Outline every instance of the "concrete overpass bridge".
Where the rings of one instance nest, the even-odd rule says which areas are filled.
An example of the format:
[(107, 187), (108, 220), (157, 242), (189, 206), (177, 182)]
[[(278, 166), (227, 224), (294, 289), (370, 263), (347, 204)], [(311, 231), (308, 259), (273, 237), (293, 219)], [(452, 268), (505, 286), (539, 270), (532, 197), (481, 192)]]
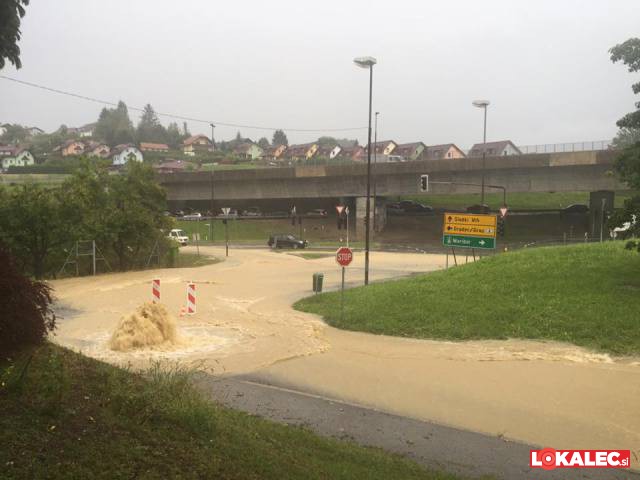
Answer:
[[(366, 164), (350, 164), (348, 165), (308, 166), (208, 172), (190, 172), (157, 175), (160, 183), (166, 188), (169, 202), (174, 203), (211, 201), (212, 196), (216, 203), (249, 200), (347, 198), (358, 198), (366, 195)], [(503, 185), (508, 193), (527, 192), (589, 191), (624, 188), (612, 173), (615, 151), (590, 151), (584, 152), (528, 155), (486, 158), (486, 184)], [(419, 180), (420, 174), (429, 174), (431, 184), (429, 193), (433, 195), (478, 192), (478, 187), (459, 185), (454, 183), (481, 183), (482, 158), (465, 158), (397, 163), (382, 163), (371, 166), (376, 186), (376, 193), (379, 197), (420, 194)], [(451, 185), (437, 182), (453, 182)]]

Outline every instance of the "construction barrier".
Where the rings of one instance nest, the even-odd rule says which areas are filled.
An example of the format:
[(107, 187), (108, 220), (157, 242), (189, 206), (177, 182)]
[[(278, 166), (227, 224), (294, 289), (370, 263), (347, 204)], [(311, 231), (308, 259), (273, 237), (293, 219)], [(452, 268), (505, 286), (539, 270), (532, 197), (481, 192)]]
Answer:
[(189, 283), (187, 287), (187, 314), (192, 315), (196, 313), (196, 287), (194, 283)]
[(160, 302), (160, 279), (153, 279), (152, 284), (152, 299), (153, 303)]

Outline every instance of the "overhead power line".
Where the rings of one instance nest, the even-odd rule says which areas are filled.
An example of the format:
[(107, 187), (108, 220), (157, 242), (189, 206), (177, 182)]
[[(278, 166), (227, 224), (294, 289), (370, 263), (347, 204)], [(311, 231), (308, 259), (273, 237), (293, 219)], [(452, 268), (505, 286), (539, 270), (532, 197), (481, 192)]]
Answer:
[[(365, 127), (333, 128), (312, 129), (290, 128), (239, 124), (224, 122), (216, 120), (209, 120), (168, 113), (156, 112), (158, 116), (181, 120), (207, 124), (213, 124), (217, 126), (223, 126), (259, 130), (285, 130), (289, 132), (305, 132), (312, 133), (335, 132), (344, 132), (368, 129)], [(117, 102), (108, 101), (95, 98), (46, 86), (25, 81), (3, 75), (0, 75), (0, 78), (6, 80), (27, 86), (58, 94), (72, 97), (104, 105), (113, 106), (117, 106)], [(128, 110), (143, 112), (144, 108), (134, 107), (127, 105)]]

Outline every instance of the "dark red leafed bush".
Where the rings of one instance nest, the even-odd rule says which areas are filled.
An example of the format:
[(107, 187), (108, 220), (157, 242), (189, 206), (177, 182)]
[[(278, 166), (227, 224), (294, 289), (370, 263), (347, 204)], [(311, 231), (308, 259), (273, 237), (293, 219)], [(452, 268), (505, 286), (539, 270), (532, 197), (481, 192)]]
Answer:
[(32, 280), (19, 271), (7, 250), (0, 244), (0, 358), (4, 358), (9, 354), (31, 345), (36, 345), (44, 341), (47, 336), (55, 327), (55, 315), (51, 308), (51, 288), (45, 283)]

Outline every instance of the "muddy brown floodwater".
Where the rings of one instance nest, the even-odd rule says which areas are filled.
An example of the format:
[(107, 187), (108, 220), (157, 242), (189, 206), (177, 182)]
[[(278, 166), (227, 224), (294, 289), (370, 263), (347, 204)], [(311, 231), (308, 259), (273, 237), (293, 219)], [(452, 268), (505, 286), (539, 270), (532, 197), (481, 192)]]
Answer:
[[(338, 288), (341, 273), (333, 258), (308, 260), (292, 255), (261, 250), (233, 250), (226, 262), (192, 269), (170, 269), (86, 277), (52, 282), (59, 303), (69, 315), (60, 321), (55, 341), (101, 360), (141, 368), (158, 359), (177, 361), (227, 375), (252, 373), (270, 381), (402, 415), (556, 448), (625, 448), (640, 454), (640, 358), (617, 358), (561, 343), (514, 340), (453, 342), (408, 339), (342, 331), (329, 327), (314, 315), (293, 311), (291, 303), (310, 294), (312, 272), (325, 273), (325, 288)], [(161, 278), (161, 301), (176, 319), (178, 343), (123, 351), (109, 349), (109, 341), (120, 319), (151, 298), (151, 279)], [(371, 279), (376, 280), (444, 268), (444, 256), (436, 255), (373, 252)], [(180, 316), (189, 280), (197, 285), (197, 313), (192, 316)], [(353, 266), (347, 270), (347, 282), (353, 285), (362, 283), (363, 254), (356, 254)], [(223, 249), (201, 247), (201, 252), (224, 257)]]

